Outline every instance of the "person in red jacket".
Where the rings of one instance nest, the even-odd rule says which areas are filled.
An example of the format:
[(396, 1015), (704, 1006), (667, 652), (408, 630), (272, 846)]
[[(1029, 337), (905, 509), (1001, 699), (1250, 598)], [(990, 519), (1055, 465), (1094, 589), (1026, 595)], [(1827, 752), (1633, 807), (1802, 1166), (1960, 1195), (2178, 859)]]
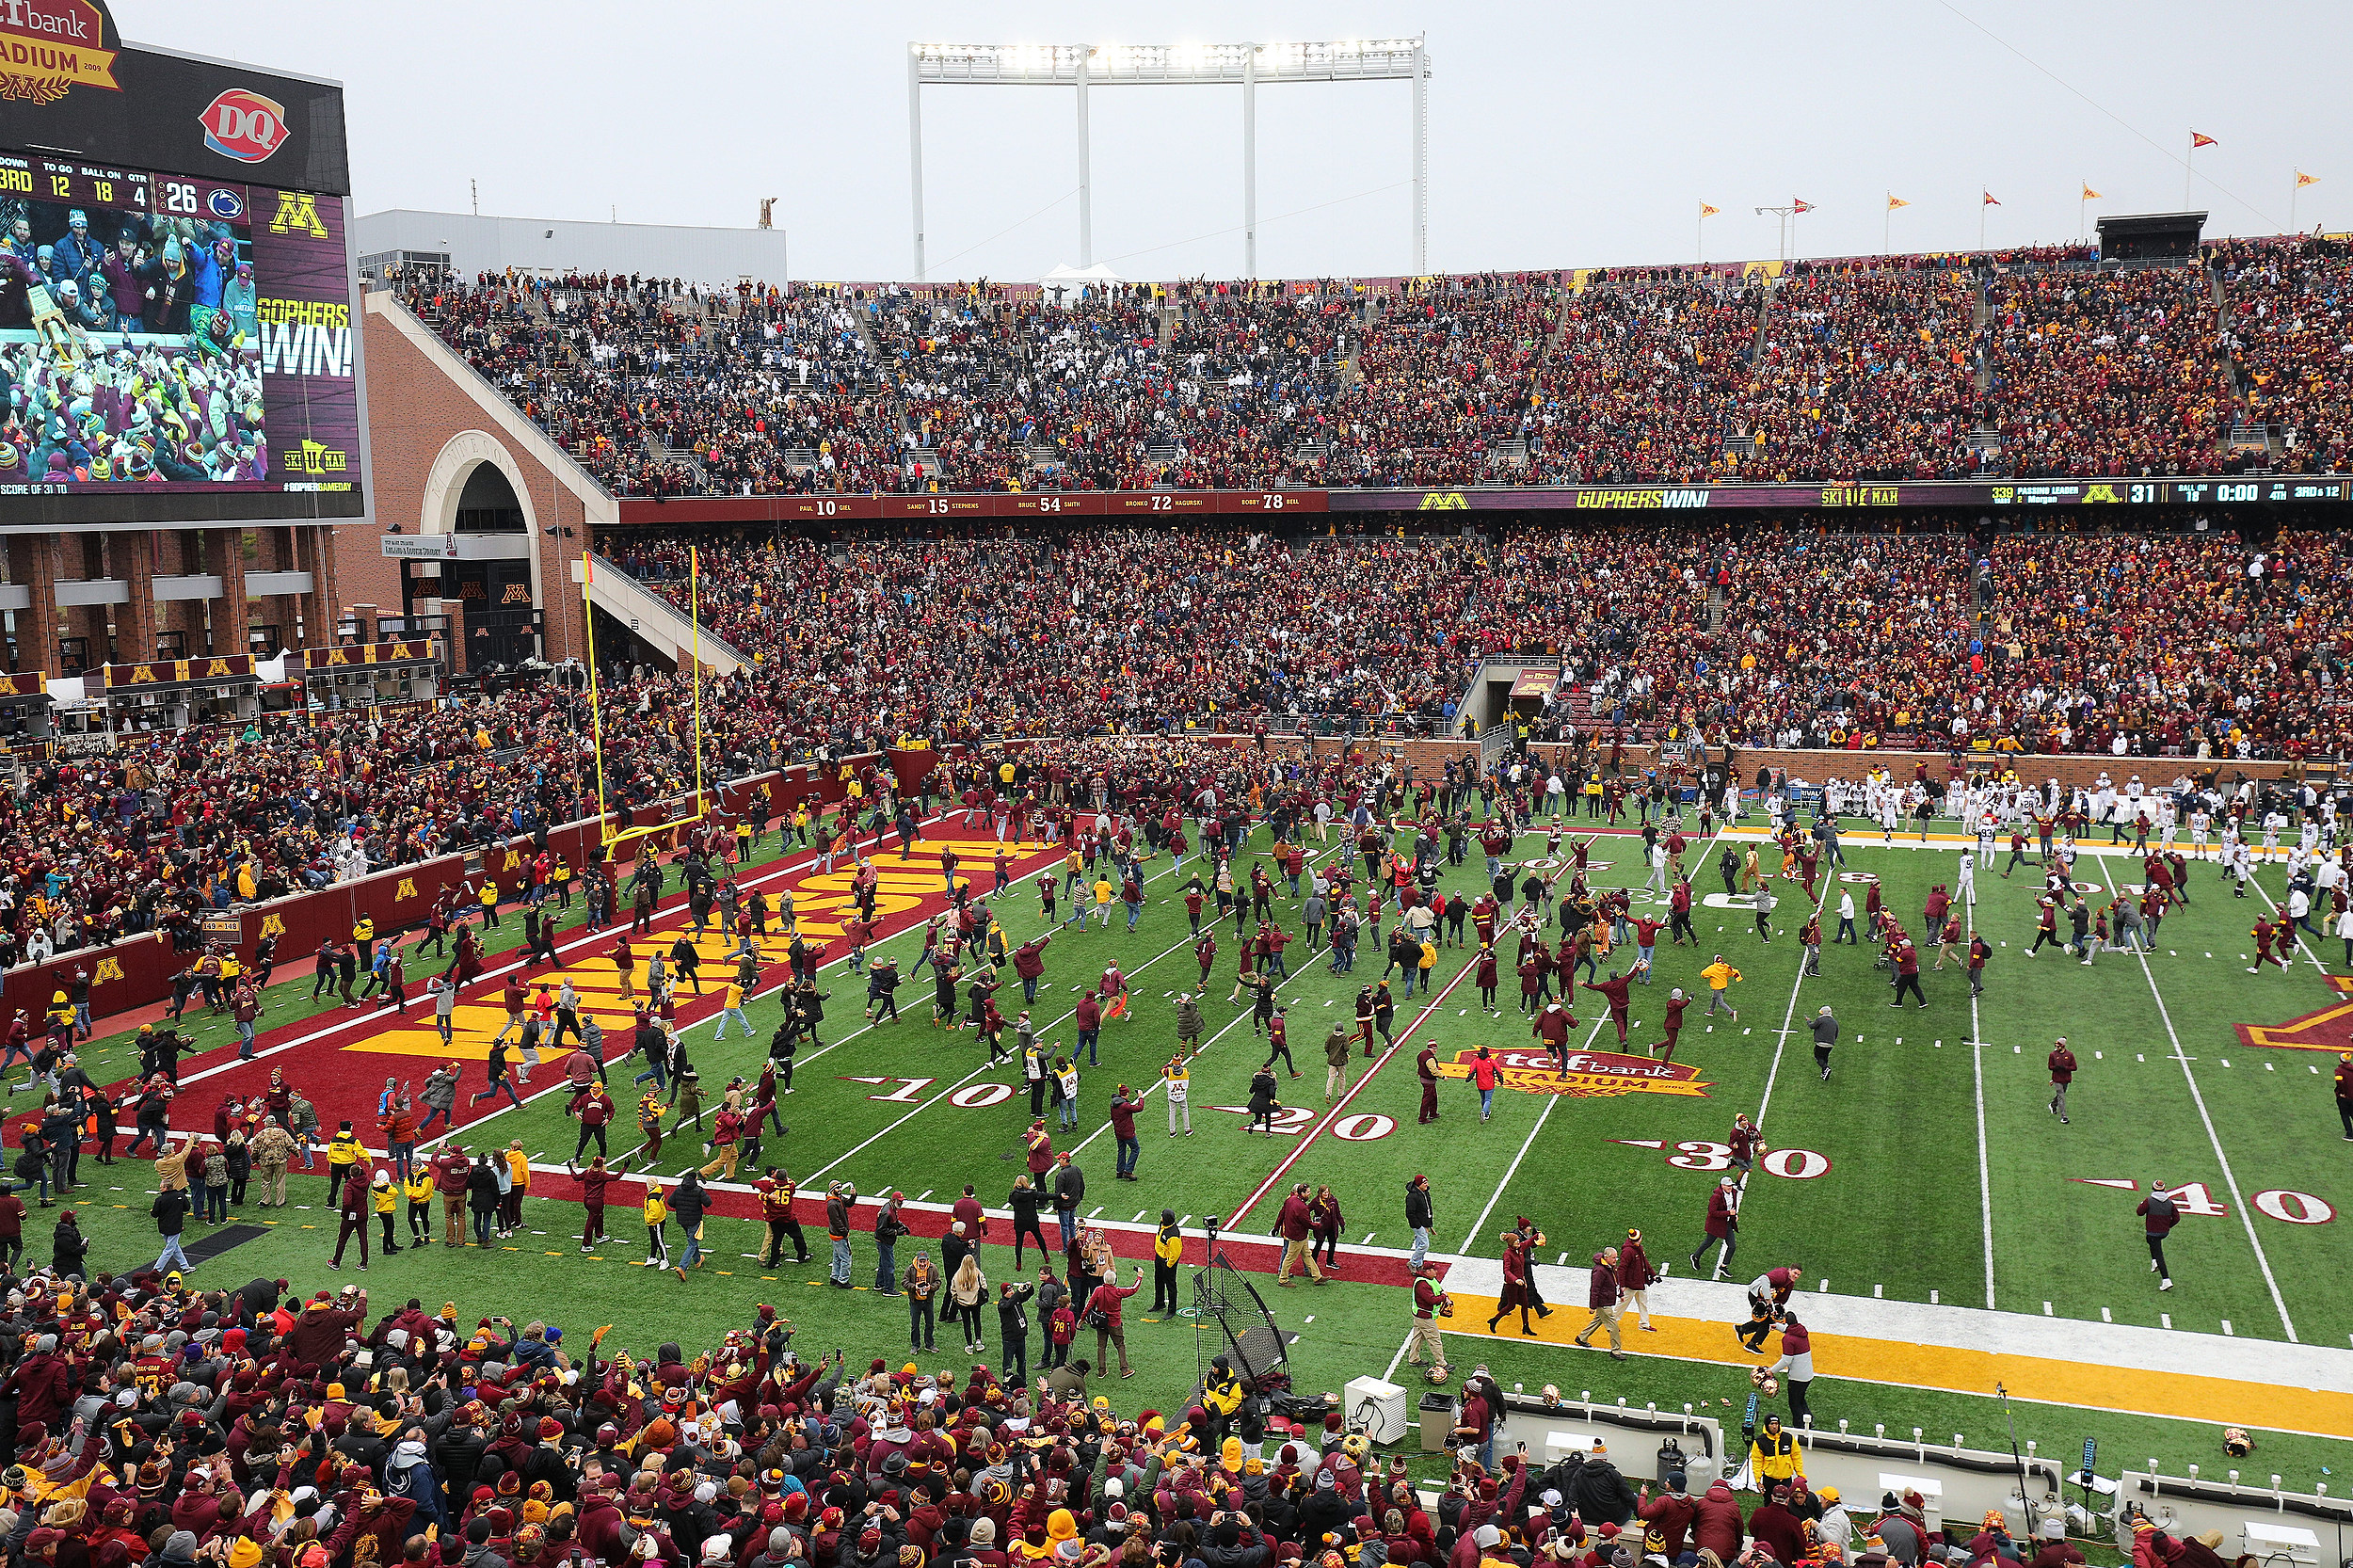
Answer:
[(1629, 1227), (1625, 1244), (1619, 1249), (1618, 1267), (1620, 1287), (1625, 1306), (1637, 1312), (1639, 1327), (1645, 1332), (1657, 1332), (1648, 1319), (1646, 1288), (1660, 1277), (1647, 1256), (1641, 1230)]
[(1729, 1564), (1737, 1560), (1746, 1537), (1741, 1511), (1728, 1484), (1721, 1479), (1713, 1482), (1693, 1508), (1692, 1544), (1697, 1550), (1716, 1553), (1720, 1560)]
[(1558, 1002), (1552, 1002), (1535, 1020), (1531, 1033), (1554, 1054), (1557, 1076), (1566, 1076), (1569, 1032), (1576, 1027), (1577, 1019)]
[(1113, 1098), (1107, 1109), (1117, 1148), (1115, 1179), (1137, 1180), (1135, 1167), (1140, 1156), (1140, 1144), (1135, 1125), (1135, 1115), (1142, 1102), (1124, 1081), (1117, 1086)]
[[(1416, 1058), (1417, 1078), (1420, 1087), (1420, 1101), (1417, 1123), (1425, 1125), (1439, 1118), (1436, 1040), (1427, 1040)], [(2340, 1067), (2341, 1079), (2345, 1069)]]
[(1494, 1016), (1497, 1013), (1496, 1002), (1498, 976), (1498, 963), (1492, 947), (1482, 943), (1477, 957), (1476, 984), (1480, 992), (1480, 1003), (1483, 1011)]
[(1677, 880), (1671, 898), (1671, 945), (1681, 945), (1687, 938), (1695, 949), (1700, 946), (1691, 920), (1692, 893), (1689, 878)]
[(2053, 1089), (2048, 1108), (2065, 1126), (2069, 1119), (2066, 1112), (2066, 1098), (2068, 1088), (2078, 1066), (2077, 1060), (2068, 1047), (2065, 1037), (2060, 1036), (2046, 1059)]
[(1304, 1263), (1308, 1273), (1319, 1286), (1329, 1282), (1315, 1256), (1312, 1245), (1313, 1218), (1308, 1187), (1303, 1182), (1295, 1184), (1282, 1204), (1273, 1230), (1284, 1241), (1284, 1250), (1277, 1281), (1279, 1288), (1290, 1288), (1293, 1263)]
[(1621, 1293), (1619, 1280), (1620, 1253), (1614, 1248), (1606, 1248), (1592, 1256), (1589, 1287), (1589, 1304), (1593, 1316), (1575, 1338), (1575, 1343), (1581, 1347), (1590, 1348), (1592, 1335), (1599, 1328), (1607, 1331), (1613, 1358), (1623, 1361), (1629, 1359), (1622, 1349), (1619, 1320)]
[(1689, 1000), (1680, 987), (1673, 988), (1666, 1003), (1662, 1026), (1665, 1032), (1664, 1038), (1646, 1048), (1647, 1054), (1671, 1064), (1675, 1048), (1684, 1014), (1689, 1004)]
[(1496, 1312), (1487, 1321), (1488, 1332), (1492, 1335), (1501, 1320), (1516, 1310), (1520, 1317), (1523, 1336), (1533, 1336), (1535, 1332), (1528, 1317), (1532, 1305), (1527, 1290), (1528, 1261), (1523, 1234), (1515, 1229), (1501, 1233), (1503, 1283)]
[(1645, 1534), (1657, 1536), (1662, 1546), (1658, 1554), (1671, 1563), (1681, 1556), (1697, 1513), (1697, 1502), (1685, 1491), (1685, 1474), (1677, 1469), (1661, 1478), (1661, 1490), (1657, 1496), (1652, 1496), (1647, 1482), (1643, 1486), (1638, 1502), (1637, 1514), (1646, 1526)]
[(576, 1162), (584, 1152), (586, 1144), (592, 1139), (598, 1144), (600, 1157), (608, 1153), (607, 1129), (614, 1114), (615, 1105), (603, 1085), (591, 1081), (580, 1089), (567, 1104), (567, 1113), (578, 1120), (580, 1131), (573, 1159)]
[(1690, 1255), (1690, 1264), (1695, 1272), (1701, 1269), (1703, 1257), (1711, 1246), (1721, 1245), (1713, 1278), (1725, 1278), (1737, 1247), (1738, 1192), (1736, 1178), (1725, 1175), (1710, 1194), (1703, 1244)]
[(1609, 1003), (1609, 1018), (1616, 1031), (1619, 1046), (1626, 1047), (1631, 978), (1613, 971), (1607, 981), (1596, 983), (1589, 981), (1582, 984), (1581, 987), (1603, 995)]
[(1035, 937), (1016, 950), (1011, 957), (1016, 974), (1022, 982), (1025, 1002), (1034, 1002), (1038, 984), (1043, 973), (1042, 952), (1051, 938), (1051, 932)]
[(1524, 1016), (1536, 1011), (1540, 997), (1548, 995), (1550, 967), (1548, 959), (1540, 947), (1536, 952), (1522, 959), (1517, 969), (1521, 983), (1520, 1010)]
[(616, 1174), (606, 1169), (604, 1154), (600, 1153), (585, 1170), (579, 1168), (571, 1161), (568, 1161), (568, 1169), (581, 1186), (584, 1216), (581, 1248), (582, 1253), (589, 1252), (607, 1238), (603, 1221), (608, 1188), (617, 1177)]
[(1121, 1308), (1123, 1301), (1140, 1289), (1144, 1277), (1143, 1265), (1136, 1264), (1133, 1284), (1124, 1288), (1117, 1286), (1115, 1272), (1096, 1287), (1088, 1297), (1082, 1321), (1097, 1333), (1097, 1369), (1108, 1370), (1108, 1351), (1115, 1346), (1119, 1353), (1120, 1376), (1124, 1379), (1135, 1375), (1127, 1356)]

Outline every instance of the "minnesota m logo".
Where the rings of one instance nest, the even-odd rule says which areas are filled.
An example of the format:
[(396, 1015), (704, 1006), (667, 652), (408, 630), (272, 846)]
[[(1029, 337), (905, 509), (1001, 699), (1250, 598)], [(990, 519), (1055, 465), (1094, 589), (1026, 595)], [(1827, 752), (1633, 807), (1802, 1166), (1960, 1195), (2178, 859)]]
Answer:
[(125, 978), (120, 960), (112, 957), (101, 959), (91, 980), (93, 984), (120, 980)]
[(281, 234), (296, 231), (308, 232), (312, 238), (325, 239), (330, 235), (319, 214), (315, 195), (281, 190), (275, 213), (268, 226), (270, 232)]
[(281, 917), (276, 914), (271, 914), (264, 917), (256, 940), (284, 936), (287, 929)]
[(413, 877), (404, 876), (398, 883), (394, 896), (396, 902), (419, 897), (416, 882)]

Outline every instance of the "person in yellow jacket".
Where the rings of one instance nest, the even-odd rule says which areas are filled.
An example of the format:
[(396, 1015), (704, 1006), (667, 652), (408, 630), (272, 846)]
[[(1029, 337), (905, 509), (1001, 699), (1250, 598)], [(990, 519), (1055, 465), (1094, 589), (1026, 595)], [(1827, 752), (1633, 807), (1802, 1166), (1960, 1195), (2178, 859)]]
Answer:
[(498, 910), (501, 900), (500, 890), (496, 881), (487, 876), (478, 895), (478, 902), (486, 929), (494, 929), (499, 927)]
[(396, 1244), (394, 1230), (396, 1207), (405, 1191), (396, 1181), (389, 1168), (379, 1168), (375, 1171), (372, 1189), (373, 1209), (382, 1228), (381, 1251), (388, 1256), (404, 1250)]
[(687, 1277), (683, 1269), (673, 1265), (667, 1251), (664, 1234), (669, 1212), (660, 1183), (660, 1177), (648, 1180), (643, 1208), (643, 1214), (648, 1236), (648, 1253), (644, 1266), (672, 1269), (683, 1282)]
[(372, 967), (374, 959), (374, 945), (376, 931), (372, 919), (364, 914), (355, 922), (352, 932), (352, 938), (358, 950), (357, 962), (359, 968), (363, 973)]
[(1769, 1495), (1773, 1485), (1788, 1481), (1803, 1468), (1803, 1459), (1795, 1435), (1783, 1428), (1778, 1414), (1766, 1416), (1764, 1426), (1753, 1442), (1750, 1458), (1753, 1486)]
[(529, 1159), (520, 1139), (512, 1140), (504, 1155), (510, 1176), (508, 1190), (503, 1196), (502, 1226), (510, 1236), (520, 1229), (523, 1198), (528, 1194), (531, 1173)]
[(424, 1245), (431, 1240), (431, 1208), (437, 1186), (431, 1163), (421, 1161), (414, 1165), (404, 1189), (408, 1227), (412, 1238), (411, 1245)]
[(365, 1154), (364, 1146), (353, 1130), (353, 1123), (347, 1119), (339, 1123), (339, 1129), (328, 1143), (329, 1186), (328, 1203), (330, 1208), (339, 1203), (342, 1183), (351, 1173), (355, 1165)]
[(1741, 972), (1728, 963), (1721, 954), (1714, 954), (1712, 963), (1700, 972), (1710, 987), (1710, 1003), (1706, 1013), (1712, 1016), (1721, 1006), (1737, 1022), (1737, 1011), (1729, 1005), (1728, 985), (1743, 979)]
[(1177, 1292), (1178, 1271), (1183, 1250), (1183, 1240), (1175, 1210), (1163, 1208), (1154, 1244), (1154, 1272), (1155, 1294), (1152, 1310), (1173, 1316), (1179, 1310), (1180, 1304)]

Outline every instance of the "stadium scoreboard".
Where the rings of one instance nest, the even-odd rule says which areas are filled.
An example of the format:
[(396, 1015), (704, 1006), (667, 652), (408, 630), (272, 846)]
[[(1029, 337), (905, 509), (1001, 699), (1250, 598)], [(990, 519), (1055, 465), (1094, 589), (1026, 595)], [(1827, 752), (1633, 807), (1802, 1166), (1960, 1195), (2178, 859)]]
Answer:
[(340, 87), (210, 59), (122, 46), (104, 7), (90, 0), (0, 0), (0, 380), (10, 395), (0, 414), (0, 527), (11, 532), (104, 523), (163, 526), (336, 520), (365, 515), (365, 440), (360, 412), (359, 312), (345, 207), (348, 179)]

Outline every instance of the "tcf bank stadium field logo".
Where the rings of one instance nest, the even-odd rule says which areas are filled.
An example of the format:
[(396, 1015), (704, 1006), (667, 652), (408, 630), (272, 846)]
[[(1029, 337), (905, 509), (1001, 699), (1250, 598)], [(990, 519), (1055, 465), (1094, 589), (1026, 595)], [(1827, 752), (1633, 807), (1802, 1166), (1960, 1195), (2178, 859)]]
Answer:
[[(1528, 1093), (1582, 1097), (1611, 1097), (1638, 1092), (1706, 1097), (1698, 1067), (1611, 1053), (1579, 1051), (1569, 1053), (1566, 1073), (1558, 1071), (1554, 1057), (1546, 1051), (1514, 1048), (1491, 1052), (1498, 1066), (1501, 1086)], [(1470, 1078), (1476, 1049), (1458, 1050), (1454, 1062), (1434, 1064), (1439, 1078), (1461, 1080)]]
[(222, 91), (200, 116), (208, 150), (241, 163), (259, 164), (274, 154), (289, 137), (283, 106), (274, 101), (243, 88)]
[(0, 0), (0, 99), (43, 104), (57, 101), (77, 86), (121, 91), (111, 72), (117, 52), (104, 48), (107, 21), (102, 9), (82, 0)]

